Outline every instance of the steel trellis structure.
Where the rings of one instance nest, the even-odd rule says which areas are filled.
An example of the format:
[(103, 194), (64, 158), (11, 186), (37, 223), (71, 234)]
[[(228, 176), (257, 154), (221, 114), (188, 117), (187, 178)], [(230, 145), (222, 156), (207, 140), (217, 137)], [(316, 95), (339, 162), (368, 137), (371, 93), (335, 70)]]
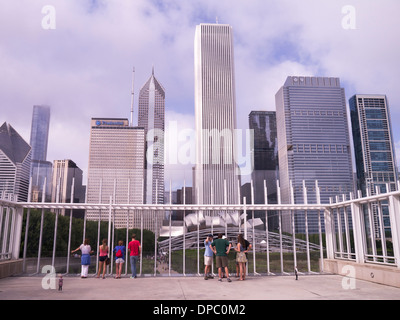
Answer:
[[(181, 234), (173, 235), (170, 214), (167, 228), (169, 235), (166, 240), (156, 242), (159, 234), (155, 232), (154, 264), (153, 275), (157, 275), (157, 256), (161, 253), (168, 256), (168, 275), (171, 275), (171, 255), (173, 251), (183, 250), (183, 275), (189, 275), (185, 271), (185, 255), (187, 250), (195, 250), (197, 254), (197, 274), (201, 273), (202, 258), (200, 252), (203, 248), (202, 243), (207, 233), (223, 232), (231, 241), (239, 232), (243, 232), (253, 245), (251, 254), (253, 274), (270, 273), (269, 255), (276, 251), (280, 258), (280, 269), (277, 273), (285, 273), (283, 262), (287, 253), (292, 257), (294, 266), (297, 264), (297, 254), (306, 253), (307, 266), (303, 272), (312, 272), (310, 265), (310, 252), (319, 252), (320, 273), (324, 271), (323, 263), (324, 259), (342, 259), (354, 261), (361, 264), (372, 263), (400, 267), (400, 184), (397, 182), (397, 191), (378, 193), (364, 197), (358, 192), (356, 197), (352, 193), (347, 197), (343, 195), (332, 198), (329, 204), (320, 204), (318, 181), (314, 183), (317, 197), (317, 204), (281, 204), (278, 182), (278, 204), (268, 204), (267, 197), (264, 204), (246, 204), (246, 199), (240, 204), (171, 204), (129, 204), (114, 204), (111, 196), (109, 203), (90, 204), (86, 203), (64, 203), (26, 202), (18, 202), (14, 196), (1, 192), (0, 197), (0, 261), (9, 260), (17, 260), (22, 255), (25, 271), (26, 265), (26, 245), (29, 240), (25, 234), (24, 247), (21, 255), (20, 251), (22, 224), (25, 208), (27, 212), (26, 229), (29, 225), (29, 216), (31, 208), (41, 210), (42, 214), (36, 273), (40, 273), (41, 246), (43, 227), (43, 214), (45, 210), (55, 210), (54, 240), (56, 239), (57, 229), (58, 209), (102, 210), (109, 221), (108, 242), (115, 227), (111, 223), (115, 214), (122, 210), (141, 217), (152, 211), (172, 212), (177, 211), (190, 212), (198, 217), (205, 212), (212, 215), (216, 213), (242, 213), (240, 221), (235, 225), (229, 224), (226, 219), (222, 225), (209, 225), (203, 228), (198, 222), (194, 230), (188, 232), (184, 225)], [(319, 229), (318, 233), (319, 243), (311, 243), (307, 224), (312, 214), (317, 218)], [(301, 214), (305, 215), (305, 239), (299, 239), (296, 234), (296, 217)], [(267, 261), (267, 267), (261, 271), (257, 268), (257, 260), (261, 254)], [(256, 211), (264, 213), (264, 220), (261, 226), (256, 226), (254, 215)], [(268, 226), (268, 219), (274, 215), (278, 221), (278, 228), (272, 231)], [(51, 263), (56, 265), (55, 243)], [(144, 274), (142, 267), (143, 256), (140, 258), (140, 275)], [(70, 250), (71, 238), (71, 226), (69, 232), (68, 250)], [(70, 258), (67, 253), (67, 273), (69, 272)], [(85, 237), (86, 218), (83, 233)], [(248, 215), (253, 217), (247, 221)], [(288, 223), (284, 226), (285, 219)]]

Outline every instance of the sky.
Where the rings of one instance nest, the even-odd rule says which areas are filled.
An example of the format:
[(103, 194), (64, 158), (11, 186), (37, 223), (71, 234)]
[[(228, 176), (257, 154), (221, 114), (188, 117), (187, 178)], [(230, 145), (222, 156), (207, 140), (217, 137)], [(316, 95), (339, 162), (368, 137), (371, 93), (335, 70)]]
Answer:
[(92, 117), (130, 118), (132, 80), (134, 67), (134, 123), (137, 123), (137, 103), (139, 91), (150, 76), (154, 65), (155, 75), (166, 91), (166, 131), (172, 126), (179, 135), (167, 138), (166, 190), (171, 179), (173, 186), (191, 185), (192, 173), (190, 163), (173, 164), (167, 153), (173, 143), (180, 152), (186, 152), (194, 127), (194, 37), (196, 24), (205, 23), (229, 24), (233, 27), (235, 62), (237, 125), (241, 129), (248, 129), (248, 114), (253, 110), (275, 110), (275, 95), (288, 76), (323, 76), (340, 78), (347, 100), (354, 94), (386, 94), (389, 100), (396, 151), (400, 158), (400, 91), (397, 86), (400, 51), (398, 16), (400, 0), (218, 0), (13, 0), (0, 0), (0, 124), (6, 122), (12, 125), (29, 144), (33, 105), (45, 104), (51, 107), (50, 129), (47, 160), (72, 159), (84, 172), (84, 180), (87, 175), (89, 151), (90, 121)]

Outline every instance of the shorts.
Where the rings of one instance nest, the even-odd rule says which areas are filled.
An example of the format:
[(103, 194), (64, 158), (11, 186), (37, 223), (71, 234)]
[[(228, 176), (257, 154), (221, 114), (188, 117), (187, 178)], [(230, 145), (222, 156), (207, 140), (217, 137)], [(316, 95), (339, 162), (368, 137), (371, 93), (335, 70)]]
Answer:
[(212, 265), (213, 261), (213, 257), (211, 256), (204, 256), (204, 265), (208, 266)]
[(226, 256), (216, 256), (216, 266), (217, 268), (221, 268), (221, 267), (223, 268), (228, 266), (228, 257)]
[(109, 256), (99, 256), (99, 260), (100, 262), (104, 262), (107, 258)]
[(124, 259), (120, 258), (117, 258), (115, 262), (116, 263), (124, 263), (125, 262)]

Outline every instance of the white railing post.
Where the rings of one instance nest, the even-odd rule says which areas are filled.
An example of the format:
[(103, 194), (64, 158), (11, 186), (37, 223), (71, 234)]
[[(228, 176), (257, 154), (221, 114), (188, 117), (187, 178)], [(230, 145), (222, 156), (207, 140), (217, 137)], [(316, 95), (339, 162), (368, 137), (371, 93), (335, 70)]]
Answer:
[[(353, 233), (355, 250), (356, 262), (360, 263), (364, 263), (365, 251), (365, 242), (366, 240), (364, 230), (363, 219), (362, 215), (361, 204), (353, 202), (351, 204), (351, 212), (353, 224)], [(353, 195), (354, 194), (350, 193), (350, 200), (353, 200)]]
[(325, 232), (326, 238), (326, 245), (327, 259), (334, 259), (334, 238), (335, 236), (333, 216), (332, 210), (328, 207), (326, 207), (324, 211)]
[(400, 269), (400, 215), (399, 217), (400, 209), (400, 200), (399, 196), (395, 196), (391, 195), (390, 197), (389, 195), (389, 213), (390, 219), (391, 231), (393, 246), (394, 257), (396, 261), (398, 269), (399, 267)]

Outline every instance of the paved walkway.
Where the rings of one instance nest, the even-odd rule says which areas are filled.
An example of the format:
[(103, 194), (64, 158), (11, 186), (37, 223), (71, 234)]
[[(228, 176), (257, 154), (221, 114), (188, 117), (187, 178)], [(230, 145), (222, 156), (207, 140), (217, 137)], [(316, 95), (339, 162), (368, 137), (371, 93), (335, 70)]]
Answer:
[(142, 277), (134, 279), (126, 278), (116, 279), (110, 278), (104, 279), (90, 278), (84, 279), (72, 276), (64, 277), (64, 284), (62, 292), (55, 289), (43, 289), (43, 284), (48, 287), (52, 283), (47, 279), (39, 276), (31, 277), (12, 277), (0, 279), (0, 300), (152, 300), (172, 300), (176, 301), (193, 300), (341, 300), (400, 300), (400, 288), (391, 287), (360, 280), (352, 280), (336, 275), (303, 275), (296, 281), (293, 276), (250, 276), (244, 281), (240, 281), (235, 277), (230, 284), (225, 279), (221, 282), (216, 279), (205, 280), (201, 277)]

